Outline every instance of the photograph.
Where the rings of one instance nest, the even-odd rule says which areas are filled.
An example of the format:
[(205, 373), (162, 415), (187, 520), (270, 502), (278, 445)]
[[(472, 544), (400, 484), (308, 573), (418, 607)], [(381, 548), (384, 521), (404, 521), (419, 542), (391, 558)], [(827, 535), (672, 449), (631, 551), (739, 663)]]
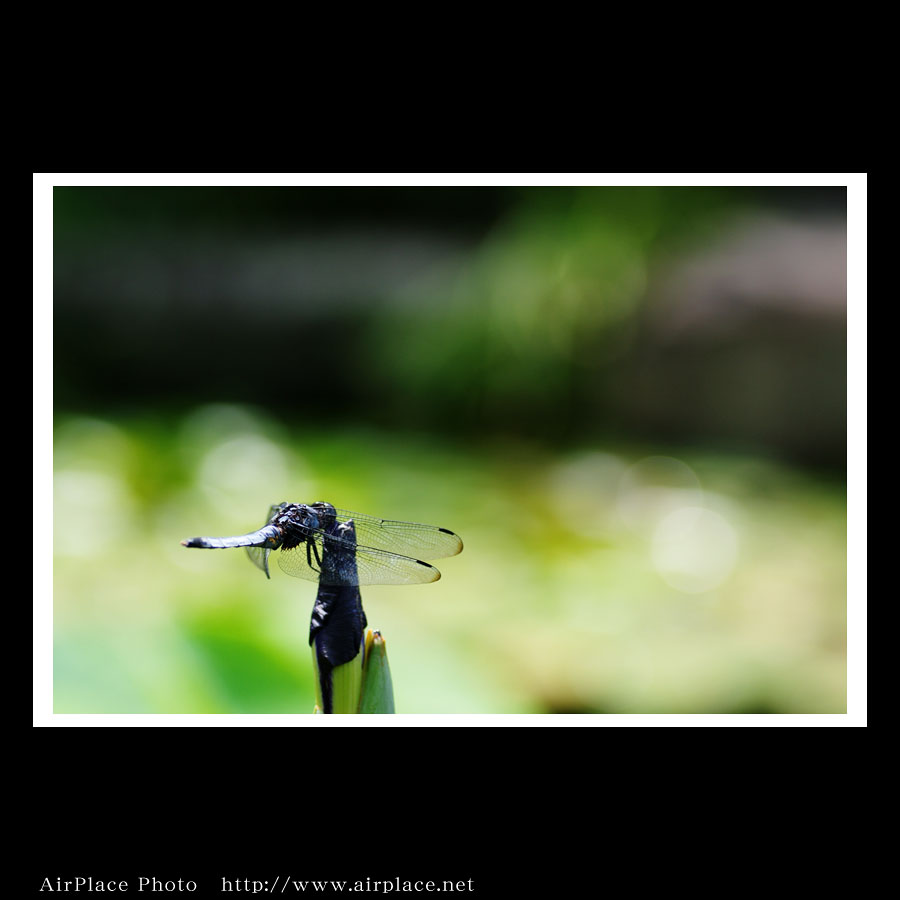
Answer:
[[(341, 724), (402, 725), (865, 725), (865, 515), (861, 554), (848, 554), (848, 472), (865, 486), (865, 396), (847, 392), (854, 359), (865, 385), (865, 175), (188, 175), (34, 175), (35, 183), (35, 564), (35, 725), (182, 724), (315, 726), (347, 713)], [(848, 226), (848, 191), (862, 203), (861, 235)]]

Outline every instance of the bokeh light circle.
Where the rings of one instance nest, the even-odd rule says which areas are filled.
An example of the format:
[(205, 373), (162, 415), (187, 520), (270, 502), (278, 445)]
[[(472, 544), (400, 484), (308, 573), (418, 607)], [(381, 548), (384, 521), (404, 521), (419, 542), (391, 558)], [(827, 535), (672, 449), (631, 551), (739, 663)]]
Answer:
[(654, 568), (667, 584), (683, 593), (701, 593), (714, 589), (723, 583), (733, 571), (738, 558), (738, 537), (736, 531), (723, 516), (713, 510), (701, 507), (683, 507), (668, 514), (659, 523), (654, 533), (652, 543), (652, 559)]

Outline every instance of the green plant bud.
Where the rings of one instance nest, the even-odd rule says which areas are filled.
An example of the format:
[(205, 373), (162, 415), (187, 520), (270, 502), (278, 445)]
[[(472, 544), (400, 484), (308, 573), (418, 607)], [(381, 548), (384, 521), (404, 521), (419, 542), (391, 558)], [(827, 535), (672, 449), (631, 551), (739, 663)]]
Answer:
[(391, 675), (386, 650), (386, 643), (380, 632), (370, 630), (366, 633), (364, 660), (362, 671), (362, 686), (358, 712), (368, 714), (390, 714), (395, 712)]

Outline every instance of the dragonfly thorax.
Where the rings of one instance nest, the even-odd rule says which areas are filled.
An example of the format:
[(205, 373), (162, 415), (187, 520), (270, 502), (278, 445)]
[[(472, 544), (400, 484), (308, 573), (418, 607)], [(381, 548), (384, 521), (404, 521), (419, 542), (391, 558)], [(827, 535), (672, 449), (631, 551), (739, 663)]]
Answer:
[(282, 532), (282, 548), (288, 550), (298, 546), (309, 539), (312, 529), (330, 531), (336, 519), (335, 509), (330, 503), (318, 502), (310, 505), (285, 502), (281, 504), (273, 516), (270, 523), (278, 526)]

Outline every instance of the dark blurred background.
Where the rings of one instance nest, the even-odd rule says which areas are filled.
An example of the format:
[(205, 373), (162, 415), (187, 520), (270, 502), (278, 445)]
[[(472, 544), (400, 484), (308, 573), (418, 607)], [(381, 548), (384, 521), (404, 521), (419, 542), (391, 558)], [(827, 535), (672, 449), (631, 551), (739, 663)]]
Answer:
[[(439, 520), (468, 539), (463, 556), (442, 566), (448, 588), (499, 606), (509, 628), (484, 642), (473, 607), (452, 622), (419, 622), (428, 639), (442, 642), (451, 679), (467, 666), (492, 673), (491, 689), (413, 694), (408, 711), (842, 711), (845, 545), (846, 388), (846, 191), (842, 188), (466, 188), (58, 187), (54, 189), (54, 372), (58, 660), (57, 711), (282, 711), (293, 710), (307, 673), (287, 649), (242, 644), (266, 592), (230, 559), (172, 560), (173, 578), (155, 585), (193, 664), (164, 637), (144, 650), (170, 688), (168, 701), (156, 700), (151, 676), (97, 669), (97, 636), (69, 634), (64, 622), (84, 615), (102, 556), (125, 585), (131, 577), (115, 550), (141, 552), (142, 530), (98, 527), (120, 508), (155, 523), (161, 546), (191, 534), (250, 530), (272, 501), (323, 499), (385, 517)], [(754, 635), (769, 636), (750, 651), (733, 692), (718, 698), (687, 688), (673, 700), (663, 686), (684, 663), (675, 647), (680, 629), (712, 656), (709, 679)], [(546, 671), (538, 680), (515, 647), (526, 627), (545, 631), (553, 621)], [(566, 636), (593, 630), (607, 661), (572, 669)], [(677, 625), (647, 674), (622, 647), (652, 646), (662, 622)], [(528, 582), (499, 597), (477, 575), (477, 557), (498, 576), (509, 566)], [(222, 603), (222, 571), (247, 580), (260, 594)], [(797, 545), (789, 559), (753, 544), (773, 526)], [(181, 709), (171, 667), (196, 688), (202, 670), (209, 690)], [(193, 573), (213, 592), (201, 613), (180, 595)], [(128, 642), (106, 619), (100, 645), (129, 656)], [(784, 648), (800, 609), (805, 639)], [(800, 700), (791, 693), (791, 664), (802, 668)], [(599, 570), (617, 573), (593, 602)], [(636, 594), (652, 606), (635, 620)], [(403, 598), (406, 622), (422, 608)], [(772, 585), (789, 607), (771, 608)], [(295, 621), (297, 652), (305, 653), (303, 630)], [(754, 591), (769, 593), (754, 616)], [(290, 673), (277, 676), (273, 652)], [(128, 700), (109, 699), (129, 683)], [(755, 586), (738, 589), (742, 570)]]
[(743, 446), (841, 467), (846, 455), (845, 191), (841, 189), (644, 188), (57, 188), (55, 192), (55, 332), (65, 337), (56, 346), (54, 390), (57, 408), (129, 407), (137, 403), (176, 406), (223, 400), (266, 405), (286, 417), (315, 415), (321, 421), (351, 417), (378, 426), (522, 435), (555, 443), (611, 432)]

